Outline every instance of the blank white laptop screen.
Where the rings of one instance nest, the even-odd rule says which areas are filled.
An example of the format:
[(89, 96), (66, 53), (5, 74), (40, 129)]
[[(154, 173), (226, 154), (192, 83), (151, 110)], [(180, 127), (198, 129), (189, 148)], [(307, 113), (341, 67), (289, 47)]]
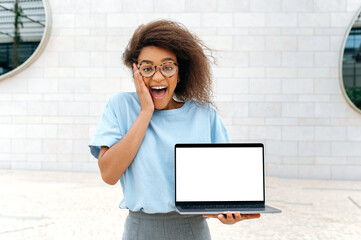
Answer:
[(176, 201), (190, 201), (194, 202), (201, 201), (263, 201), (263, 152), (262, 147), (195, 147), (183, 148), (176, 149)]

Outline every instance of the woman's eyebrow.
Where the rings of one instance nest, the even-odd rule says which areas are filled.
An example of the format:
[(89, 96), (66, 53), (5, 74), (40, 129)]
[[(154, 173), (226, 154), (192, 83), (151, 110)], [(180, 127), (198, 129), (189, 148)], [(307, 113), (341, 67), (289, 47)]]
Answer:
[(146, 63), (153, 64), (153, 62), (149, 60), (143, 60), (139, 63), (143, 64), (141, 63)]
[(172, 58), (164, 58), (161, 60), (162, 62), (171, 60), (171, 61), (175, 62), (176, 61)]

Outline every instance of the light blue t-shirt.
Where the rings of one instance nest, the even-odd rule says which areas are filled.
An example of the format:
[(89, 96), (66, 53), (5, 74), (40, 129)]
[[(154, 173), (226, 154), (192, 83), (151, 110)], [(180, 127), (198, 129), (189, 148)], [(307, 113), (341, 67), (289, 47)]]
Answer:
[[(218, 143), (229, 142), (229, 140), (225, 126), (213, 106), (206, 104), (202, 106), (195, 101), (189, 100), (180, 108), (169, 110), (155, 110), (152, 117), (142, 143), (132, 163), (120, 178), (120, 182), (122, 187), (124, 197), (119, 206), (121, 208), (133, 211), (137, 211), (141, 210), (147, 213), (164, 213), (176, 210), (175, 205), (174, 178), (174, 145), (177, 143)], [(106, 107), (99, 123), (95, 134), (89, 145), (92, 154), (96, 159), (98, 157), (101, 145), (111, 147), (120, 140), (128, 131), (136, 119), (141, 109), (136, 92), (125, 93), (117, 93), (111, 97)]]

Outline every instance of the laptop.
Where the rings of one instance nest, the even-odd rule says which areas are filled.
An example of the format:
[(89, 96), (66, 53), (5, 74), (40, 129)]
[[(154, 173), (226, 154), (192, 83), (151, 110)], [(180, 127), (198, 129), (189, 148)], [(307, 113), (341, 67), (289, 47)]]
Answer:
[(175, 144), (175, 205), (179, 214), (217, 214), (229, 212), (239, 212), (243, 214), (272, 213), (280, 213), (281, 210), (265, 205), (265, 184), (264, 161), (264, 145), (261, 143), (219, 143), (215, 144), (207, 143), (203, 144)]

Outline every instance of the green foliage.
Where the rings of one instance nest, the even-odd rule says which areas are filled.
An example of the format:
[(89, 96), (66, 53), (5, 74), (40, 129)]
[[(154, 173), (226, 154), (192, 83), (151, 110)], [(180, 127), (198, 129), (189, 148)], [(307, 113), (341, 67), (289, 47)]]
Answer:
[(355, 106), (361, 110), (361, 87), (351, 87), (346, 90), (346, 92), (350, 100), (352, 101)]

